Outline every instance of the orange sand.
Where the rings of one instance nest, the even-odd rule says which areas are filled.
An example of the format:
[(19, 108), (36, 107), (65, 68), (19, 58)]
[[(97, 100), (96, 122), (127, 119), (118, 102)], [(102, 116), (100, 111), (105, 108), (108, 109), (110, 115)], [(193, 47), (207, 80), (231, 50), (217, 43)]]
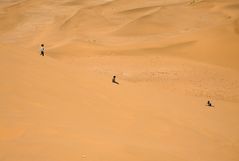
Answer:
[[(0, 46), (1, 52), (0, 65), (0, 161), (156, 161), (239, 161), (239, 55), (239, 0), (130, 0), (3, 0), (0, 3)], [(46, 57), (39, 56), (40, 43), (45, 43)], [(110, 83), (113, 75), (117, 76), (118, 85)], [(215, 107), (211, 108), (206, 106), (207, 100), (211, 100)]]

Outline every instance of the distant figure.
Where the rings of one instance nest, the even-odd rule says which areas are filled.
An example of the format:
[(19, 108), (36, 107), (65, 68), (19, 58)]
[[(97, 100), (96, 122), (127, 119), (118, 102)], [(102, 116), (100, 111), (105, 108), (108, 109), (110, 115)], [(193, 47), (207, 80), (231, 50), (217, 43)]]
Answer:
[(43, 52), (45, 52), (44, 45), (45, 44), (41, 44), (40, 53), (41, 56), (44, 56), (45, 53)]
[(208, 100), (207, 105), (210, 107), (212, 107), (212, 103)]
[(119, 84), (116, 80), (116, 76), (113, 76), (112, 81), (112, 83)]

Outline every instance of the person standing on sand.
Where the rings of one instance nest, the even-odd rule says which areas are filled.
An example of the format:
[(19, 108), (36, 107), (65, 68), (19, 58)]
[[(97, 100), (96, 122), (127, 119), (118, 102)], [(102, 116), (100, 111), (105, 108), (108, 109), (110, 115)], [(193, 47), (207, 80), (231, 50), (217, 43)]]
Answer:
[(44, 56), (45, 53), (44, 44), (41, 44), (40, 53), (41, 56)]

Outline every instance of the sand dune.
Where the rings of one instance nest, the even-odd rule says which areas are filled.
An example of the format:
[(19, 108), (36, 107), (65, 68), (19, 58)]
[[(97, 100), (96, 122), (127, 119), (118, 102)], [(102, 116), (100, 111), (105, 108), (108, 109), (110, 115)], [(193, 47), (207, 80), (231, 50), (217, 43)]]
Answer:
[[(48, 160), (55, 161), (75, 160), (106, 161), (126, 160), (151, 161), (157, 160), (172, 161), (239, 161), (239, 131), (238, 127), (239, 101), (239, 67), (238, 63), (239, 39), (239, 13), (237, 0), (217, 0), (213, 1), (205, 0), (139, 0), (135, 1), (123, 0), (63, 0), (59, 1), (41, 0), (5, 0), (0, 2), (0, 46), (1, 52), (0, 67), (0, 161), (44, 161)], [(39, 56), (39, 46), (44, 42), (46, 49), (46, 57)], [(111, 83), (113, 74), (120, 85)], [(212, 101), (214, 107), (205, 106), (208, 100)]]
[(125, 14), (130, 14), (130, 13), (134, 14), (138, 12), (141, 13), (142, 12), (146, 12), (156, 8), (159, 8), (161, 6), (150, 6), (148, 7), (143, 7), (130, 9), (122, 11), (121, 11), (118, 13)]
[[(198, 8), (193, 6), (189, 6), (185, 3), (180, 4), (171, 6), (163, 6), (159, 11), (148, 14), (133, 21), (128, 24), (122, 29), (121, 30), (123, 34), (132, 34), (136, 35), (145, 34), (160, 34), (167, 33), (176, 34), (180, 32), (188, 31), (188, 32), (200, 29), (207, 28), (218, 25), (219, 24), (225, 23), (226, 19), (220, 13), (216, 14), (207, 11), (211, 8), (207, 7), (199, 10)], [(137, 26), (141, 24), (144, 24), (144, 26), (139, 28)], [(131, 28), (135, 28), (132, 31)], [(190, 15), (194, 15), (193, 17)], [(129, 30), (127, 33), (127, 29)]]

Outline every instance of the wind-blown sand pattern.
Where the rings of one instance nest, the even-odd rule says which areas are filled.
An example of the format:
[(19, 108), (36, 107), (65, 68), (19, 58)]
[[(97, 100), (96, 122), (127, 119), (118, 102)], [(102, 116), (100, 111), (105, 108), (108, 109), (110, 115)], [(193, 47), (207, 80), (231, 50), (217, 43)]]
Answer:
[[(1, 52), (0, 65), (0, 161), (143, 161), (239, 161), (239, 155), (239, 44), (239, 0), (102, 0), (0, 0), (0, 46)], [(46, 57), (40, 57), (39, 49), (41, 43), (45, 43)], [(113, 75), (117, 76), (118, 85), (110, 83)], [(205, 106), (208, 100), (212, 101), (214, 107)]]

